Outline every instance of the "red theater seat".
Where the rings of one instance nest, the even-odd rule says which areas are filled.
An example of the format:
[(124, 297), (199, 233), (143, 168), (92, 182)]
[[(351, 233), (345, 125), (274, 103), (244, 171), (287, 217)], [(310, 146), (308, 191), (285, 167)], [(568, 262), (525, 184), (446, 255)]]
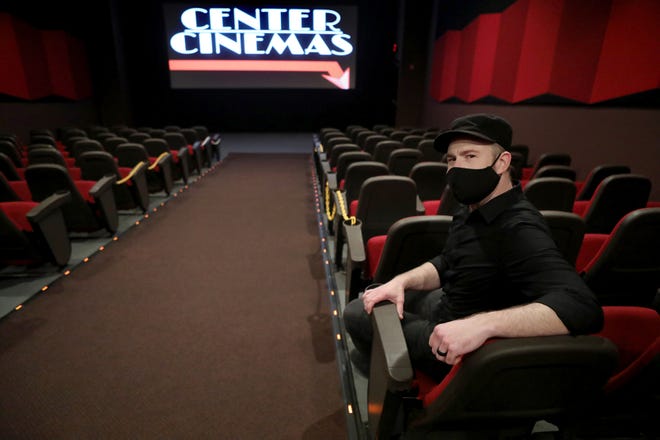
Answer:
[(52, 164), (36, 164), (26, 168), (26, 180), (35, 201), (42, 201), (54, 194), (63, 193), (70, 193), (71, 200), (66, 204), (62, 208), (66, 225), (69, 232), (87, 233), (105, 230), (111, 234), (116, 232), (118, 225), (118, 214), (112, 190), (112, 186), (116, 180), (116, 176), (106, 176), (98, 181), (74, 181), (63, 166)]
[(420, 372), (412, 369), (399, 319), (394, 304), (385, 301), (375, 307), (371, 315), (374, 331), (374, 343), (372, 348), (368, 395), (369, 429), (373, 438), (391, 438), (394, 434), (406, 438), (530, 438), (536, 421), (545, 420), (558, 426), (561, 434), (570, 430), (572, 424), (582, 419), (602, 394), (606, 382), (616, 367), (618, 353), (615, 344), (603, 337), (594, 335), (574, 336), (569, 335), (502, 339), (493, 339), (465, 357), (439, 382)]
[(0, 264), (7, 265), (34, 266), (49, 263), (58, 266), (66, 266), (71, 254), (71, 246), (61, 208), (70, 200), (70, 194), (54, 194), (40, 203), (23, 201), (7, 202), (0, 203), (0, 257)]

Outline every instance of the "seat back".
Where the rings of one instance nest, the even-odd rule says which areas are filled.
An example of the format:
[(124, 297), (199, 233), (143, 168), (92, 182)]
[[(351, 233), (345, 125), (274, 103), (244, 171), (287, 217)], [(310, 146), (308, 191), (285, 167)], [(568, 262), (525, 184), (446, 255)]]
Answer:
[(364, 242), (376, 235), (385, 235), (390, 226), (399, 219), (417, 215), (417, 192), (415, 182), (408, 177), (387, 175), (368, 178), (363, 184), (358, 199), (358, 205), (356, 215), (357, 219), (362, 222), (362, 234)]
[(434, 146), (434, 139), (424, 139), (418, 144), (418, 148), (422, 153), (422, 161), (427, 161), (442, 162), (443, 160), (444, 154), (436, 150)]
[(152, 128), (149, 132), (150, 136), (156, 138), (163, 138), (166, 132), (164, 129), (160, 128)]
[(552, 210), (543, 210), (541, 212), (551, 232), (553, 238), (558, 248), (568, 262), (573, 266), (575, 266), (586, 229), (586, 225), (583, 219), (578, 215), (571, 212)]
[(192, 145), (197, 141), (205, 138), (200, 138), (198, 135), (196, 130), (192, 128), (182, 128), (178, 131), (185, 137), (187, 144)]
[(513, 180), (520, 180), (522, 177), (522, 171), (525, 166), (524, 163), (524, 158), (522, 154), (514, 151), (512, 150), (511, 155), (510, 174)]
[(119, 145), (115, 151), (115, 157), (117, 158), (117, 162), (120, 167), (133, 167), (140, 162), (150, 163), (148, 154), (145, 146), (135, 143), (125, 143)]
[(346, 151), (339, 156), (337, 162), (336, 171), (336, 175), (338, 184), (345, 179), (347, 170), (350, 165), (356, 162), (366, 161), (370, 161), (373, 159), (369, 153), (362, 151)]
[(28, 188), (23, 188), (24, 190), (27, 189), (27, 192), (22, 190), (23, 198), (12, 184), (25, 184), (25, 181), (12, 181), (12, 183), (8, 180), (2, 172), (0, 172), (0, 202), (9, 202), (25, 200), (32, 200), (31, 195)]
[(431, 162), (425, 161), (416, 163), (412, 168), (409, 175), (416, 183), (418, 194), (421, 201), (432, 200), (440, 200), (446, 186), (446, 182), (447, 164), (436, 162)]
[(393, 140), (384, 140), (378, 142), (375, 147), (373, 155), (374, 160), (387, 164), (391, 153), (393, 151), (400, 148), (403, 148), (403, 145), (401, 141)]
[(583, 271), (583, 278), (604, 305), (630, 305), (651, 307), (660, 285), (660, 208), (643, 208), (635, 210), (628, 214), (618, 223), (596, 255), (586, 266)]
[(559, 177), (575, 181), (577, 176), (577, 171), (569, 166), (561, 165), (547, 165), (538, 169), (534, 175), (534, 179), (538, 178), (549, 177)]
[(103, 146), (106, 151), (113, 155), (120, 144), (124, 143), (128, 143), (128, 140), (125, 138), (117, 136), (105, 137), (101, 142)]
[(332, 151), (335, 145), (348, 143), (352, 143), (352, 139), (343, 134), (334, 136), (329, 134), (327, 141), (323, 143), (324, 149), (328, 156), (332, 154)]
[(179, 149), (187, 146), (188, 144), (184, 136), (180, 133), (176, 131), (168, 131), (162, 136), (169, 146), (171, 150), (179, 150)]
[(346, 152), (353, 151), (361, 151), (357, 144), (351, 143), (340, 143), (342, 144), (337, 144), (333, 147), (331, 152), (328, 158), (328, 162), (331, 168), (335, 168), (337, 164), (338, 159), (340, 155)]
[(203, 125), (196, 125), (189, 128), (194, 129), (198, 137), (198, 139), (203, 139), (209, 136), (209, 131), (207, 127)]
[(401, 219), (395, 222), (388, 231), (385, 243), (373, 276), (373, 283), (385, 283), (397, 275), (411, 269), (440, 254), (446, 242), (452, 218), (448, 216), (415, 216)]
[(53, 147), (41, 147), (37, 148), (33, 148), (29, 149), (28, 154), (28, 165), (43, 164), (53, 164), (60, 165), (66, 168), (68, 166), (67, 162), (62, 153)]
[(417, 149), (419, 144), (423, 139), (423, 135), (412, 134), (408, 134), (410, 135), (405, 136), (402, 141), (404, 147)]
[(127, 138), (128, 142), (135, 143), (143, 143), (143, 142), (152, 137), (147, 133), (138, 131), (133, 133), (129, 134)]
[(369, 177), (384, 176), (389, 175), (389, 171), (386, 165), (379, 162), (368, 160), (358, 161), (352, 162), (346, 167), (344, 189), (346, 204), (350, 206), (351, 201), (358, 200), (362, 185)]
[(13, 181), (20, 180), (23, 179), (13, 161), (4, 153), (0, 153), (0, 173), (4, 174), (8, 181)]
[(391, 152), (388, 159), (387, 166), (391, 174), (402, 176), (409, 176), (413, 166), (421, 160), (422, 154), (417, 148), (408, 148), (402, 147)]
[(570, 166), (572, 159), (570, 155), (566, 153), (544, 153), (538, 158), (533, 167), (530, 173), (529, 179), (535, 176), (537, 171), (543, 167), (549, 165), (557, 165)]
[(429, 432), (446, 430), (485, 431), (498, 432), (505, 428), (518, 427), (530, 429), (526, 434), (531, 434), (531, 428), (537, 420), (555, 420), (585, 414), (601, 396), (604, 385), (616, 367), (618, 352), (616, 346), (606, 338), (592, 335), (576, 336), (561, 335), (493, 340), (463, 358), (459, 364), (455, 365), (442, 382), (430, 390), (424, 397), (425, 410), (422, 416), (410, 422), (412, 430), (420, 430)]
[(105, 151), (88, 151), (80, 155), (78, 159), (79, 166), (81, 170), (81, 176), (83, 180), (92, 180), (96, 181), (107, 175), (112, 175), (117, 177), (117, 181), (121, 179), (117, 163), (112, 155)]
[(616, 165), (605, 164), (594, 167), (586, 178), (584, 183), (579, 193), (576, 197), (576, 200), (590, 200), (599, 184), (607, 177), (618, 174), (627, 174), (631, 172), (630, 167), (623, 165)]
[(646, 176), (634, 174), (619, 174), (606, 177), (598, 187), (584, 214), (588, 233), (604, 233), (609, 234), (617, 223), (628, 213), (646, 206), (650, 195), (651, 187), (651, 180)]
[(163, 153), (170, 152), (170, 148), (166, 140), (161, 138), (149, 138), (142, 142), (142, 144), (146, 150), (149, 156), (153, 157), (157, 157)]
[(23, 167), (23, 163), (19, 152), (14, 143), (10, 141), (6, 140), (0, 140), (0, 153), (4, 154), (13, 162), (14, 166), (18, 168)]
[(380, 134), (371, 134), (365, 137), (362, 146), (364, 151), (366, 151), (373, 155), (376, 146), (379, 142), (389, 140), (390, 138), (384, 135)]
[(92, 139), (85, 139), (83, 140), (79, 140), (74, 143), (72, 147), (72, 153), (76, 160), (76, 164), (79, 166), (78, 160), (81, 154), (92, 151), (100, 152), (105, 151), (103, 146), (100, 141)]
[(550, 210), (572, 212), (573, 204), (575, 199), (576, 189), (574, 181), (561, 177), (536, 177), (527, 183), (523, 191), (526, 198), (539, 210)]
[(520, 155), (521, 167), (527, 167), (529, 164), (529, 146), (525, 144), (514, 144), (509, 147), (508, 151), (512, 153), (516, 153)]
[(365, 149), (365, 143), (367, 138), (373, 135), (375, 135), (380, 134), (375, 131), (367, 129), (368, 130), (360, 130), (359, 132), (355, 132), (352, 136), (348, 136), (352, 139), (352, 141), (358, 145), (363, 149)]
[(393, 140), (400, 141), (402, 142), (404, 138), (411, 134), (406, 130), (393, 130), (389, 135), (389, 137)]

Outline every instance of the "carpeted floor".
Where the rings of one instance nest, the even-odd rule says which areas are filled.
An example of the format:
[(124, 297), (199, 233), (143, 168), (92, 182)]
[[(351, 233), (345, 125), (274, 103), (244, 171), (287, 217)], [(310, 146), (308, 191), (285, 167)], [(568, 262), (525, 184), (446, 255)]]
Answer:
[(100, 255), (0, 322), (0, 439), (346, 439), (346, 425), (327, 301), (327, 294), (312, 203), (310, 157), (306, 154), (232, 154), (211, 173), (138, 227), (132, 229)]

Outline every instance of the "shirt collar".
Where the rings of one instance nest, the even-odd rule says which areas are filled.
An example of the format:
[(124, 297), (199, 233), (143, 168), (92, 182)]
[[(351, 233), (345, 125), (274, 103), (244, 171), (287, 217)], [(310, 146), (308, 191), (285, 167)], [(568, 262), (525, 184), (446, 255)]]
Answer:
[(494, 198), (473, 212), (479, 212), (486, 222), (486, 223), (490, 223), (500, 214), (523, 198), (523, 191), (519, 183), (514, 185), (511, 189)]

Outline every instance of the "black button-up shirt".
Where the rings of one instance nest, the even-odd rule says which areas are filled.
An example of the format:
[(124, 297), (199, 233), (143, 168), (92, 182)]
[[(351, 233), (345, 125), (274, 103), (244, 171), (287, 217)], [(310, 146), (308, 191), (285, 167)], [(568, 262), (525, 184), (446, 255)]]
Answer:
[(553, 309), (560, 319), (572, 334), (592, 333), (601, 330), (603, 319), (602, 309), (595, 296), (570, 264), (562, 257), (540, 212), (525, 198), (519, 185), (493, 199), (483, 206), (471, 212), (465, 207), (458, 211), (454, 216), (448, 240), (442, 253), (431, 261), (439, 273), (442, 287), (446, 295), (438, 311), (439, 321), (447, 321), (486, 311), (497, 310), (532, 302), (542, 303)]

